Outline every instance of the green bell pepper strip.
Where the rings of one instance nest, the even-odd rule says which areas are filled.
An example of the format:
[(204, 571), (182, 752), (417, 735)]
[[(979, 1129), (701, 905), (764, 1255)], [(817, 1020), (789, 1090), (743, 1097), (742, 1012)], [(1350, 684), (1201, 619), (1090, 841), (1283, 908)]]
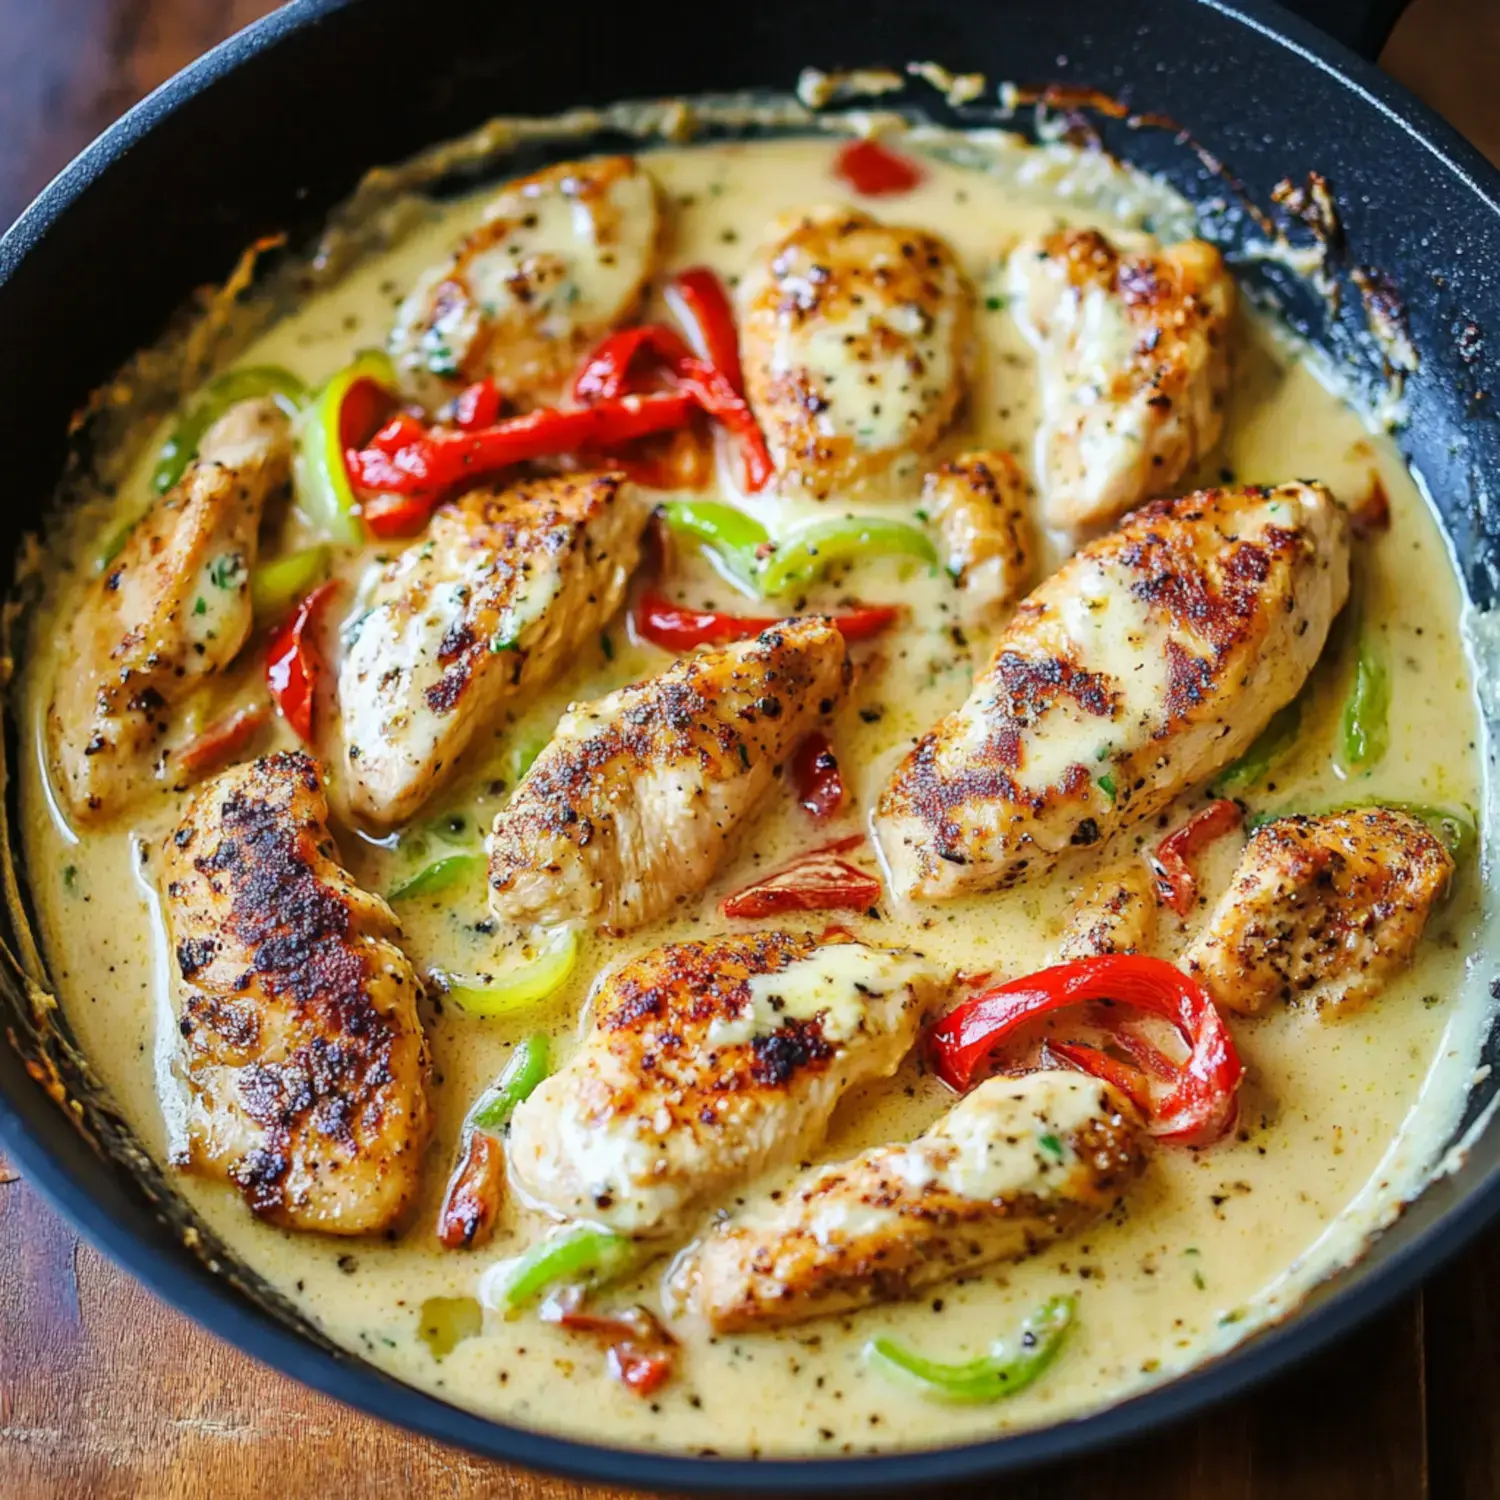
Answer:
[(435, 895), (447, 890), (466, 879), (483, 871), (486, 865), (484, 855), (470, 853), (446, 856), (429, 864), (389, 892), (387, 899), (393, 902)]
[(295, 415), (308, 398), (307, 387), (297, 376), (279, 366), (253, 366), (228, 371), (211, 382), (200, 401), (179, 421), (160, 451), (151, 482), (156, 494), (165, 494), (175, 485), (192, 461), (206, 432), (230, 407), (243, 400), (270, 395), (289, 416)]
[(578, 960), (580, 945), (577, 933), (569, 928), (553, 946), (511, 971), (478, 981), (469, 981), (453, 976), (438, 974), (446, 997), (470, 1014), (487, 1017), (508, 1015), (540, 1003), (556, 992), (569, 978)]
[(664, 519), (671, 530), (699, 541), (722, 565), (733, 581), (756, 593), (760, 590), (758, 576), (762, 567), (761, 549), (770, 541), (769, 534), (763, 525), (745, 512), (725, 503), (707, 500), (670, 501), (662, 507)]
[(849, 517), (814, 523), (798, 529), (777, 545), (759, 573), (759, 590), (766, 597), (779, 597), (816, 580), (834, 562), (850, 558), (896, 555), (908, 555), (935, 566), (938, 552), (929, 536), (915, 525), (878, 517)]
[(287, 613), (327, 575), (331, 549), (325, 544), (318, 544), (256, 567), (251, 576), (251, 594), (254, 617), (260, 621), (275, 619)]
[[(1470, 809), (1447, 807), (1394, 798), (1373, 797), (1303, 812), (1304, 816), (1315, 817), (1362, 809), (1381, 807), (1405, 813), (1425, 823), (1443, 843), (1457, 865), (1462, 865), (1474, 854), (1479, 842), (1477, 821)], [(1300, 809), (1258, 812), (1247, 820), (1246, 831), (1253, 832), (1278, 819), (1299, 815)]]
[(597, 1289), (621, 1278), (639, 1265), (643, 1254), (637, 1243), (619, 1234), (586, 1225), (577, 1225), (532, 1246), (512, 1263), (498, 1297), (506, 1311), (516, 1311), (534, 1302), (558, 1285), (580, 1285)]
[(366, 381), (393, 393), (397, 387), (397, 374), (386, 353), (372, 350), (360, 353), (351, 364), (330, 377), (303, 411), (298, 446), (298, 501), (311, 521), (338, 542), (357, 546), (365, 539), (345, 458), (345, 448), (363, 442), (368, 433), (348, 434), (343, 429), (344, 405), (352, 390)]
[(545, 1035), (537, 1034), (519, 1043), (497, 1083), (477, 1101), (466, 1122), (469, 1127), (498, 1135), (505, 1130), (515, 1109), (529, 1097), (550, 1072), (550, 1043)]
[(550, 737), (539, 734), (530, 735), (510, 747), (505, 758), (509, 784), (513, 788), (522, 780), (550, 741)]
[(1022, 1323), (1017, 1349), (1011, 1350), (998, 1343), (989, 1355), (964, 1364), (943, 1364), (921, 1357), (882, 1336), (866, 1345), (866, 1358), (876, 1369), (916, 1385), (924, 1395), (943, 1401), (969, 1403), (989, 1402), (1015, 1395), (1033, 1383), (1052, 1364), (1074, 1320), (1075, 1301), (1071, 1296), (1053, 1297)]
[(1294, 698), (1274, 714), (1243, 755), (1222, 772), (1213, 787), (1217, 795), (1226, 796), (1245, 790), (1261, 782), (1275, 765), (1295, 744), (1301, 725), (1302, 704), (1300, 698)]
[(1390, 685), (1388, 667), (1374, 637), (1367, 630), (1360, 637), (1354, 682), (1344, 706), (1340, 726), (1339, 765), (1346, 772), (1366, 770), (1378, 763), (1388, 749), (1389, 733)]

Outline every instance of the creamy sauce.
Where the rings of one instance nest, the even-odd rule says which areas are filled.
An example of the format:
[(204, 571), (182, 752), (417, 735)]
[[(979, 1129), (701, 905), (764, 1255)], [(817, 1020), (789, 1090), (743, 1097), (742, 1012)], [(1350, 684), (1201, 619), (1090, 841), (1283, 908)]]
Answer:
[[(1180, 1371), (1279, 1314), (1358, 1249), (1424, 1181), (1455, 1122), (1474, 1061), (1480, 1001), (1464, 970), (1480, 934), (1479, 881), (1472, 866), (1434, 918), (1416, 964), (1364, 1012), (1333, 1024), (1286, 1009), (1232, 1027), (1249, 1067), (1238, 1135), (1210, 1150), (1159, 1149), (1118, 1215), (1025, 1263), (990, 1269), (920, 1300), (771, 1333), (714, 1339), (688, 1325), (680, 1378), (646, 1402), (609, 1380), (596, 1346), (529, 1317), (511, 1321), (459, 1301), (459, 1341), (421, 1336), (427, 1299), (472, 1299), (484, 1272), (543, 1232), (543, 1222), (511, 1204), (491, 1245), (477, 1252), (440, 1251), (432, 1228), (466, 1109), (493, 1080), (521, 1036), (546, 1028), (563, 1058), (579, 1036), (591, 982), (606, 965), (669, 939), (717, 931), (714, 902), (794, 852), (860, 827), (896, 757), (969, 687), (972, 652), (952, 631), (958, 605), (950, 580), (907, 561), (879, 560), (829, 584), (813, 601), (901, 599), (911, 607), (905, 628), (863, 649), (855, 691), (832, 731), (854, 803), (825, 831), (779, 792), (697, 907), (618, 941), (589, 935), (575, 980), (535, 1015), (487, 1021), (428, 1003), (437, 1127), (421, 1205), (399, 1238), (356, 1242), (282, 1232), (254, 1220), (233, 1190), (179, 1176), (180, 1191), (231, 1247), (338, 1341), (401, 1378), (478, 1412), (577, 1437), (686, 1451), (829, 1454), (972, 1438), (1073, 1415)], [(1443, 542), (1399, 457), (1258, 322), (1242, 317), (1226, 438), (1195, 480), (1319, 478), (1352, 503), (1378, 478), (1391, 498), (1392, 527), (1357, 552), (1366, 619), (1387, 645), (1393, 704), (1390, 751), (1371, 775), (1343, 785), (1329, 763), (1353, 651), (1335, 630), (1293, 755), (1246, 798), (1255, 808), (1304, 809), (1371, 795), (1480, 806), (1478, 720), (1459, 628), (1459, 594)], [(168, 798), (81, 839), (66, 826), (34, 753), (21, 767), (26, 850), (51, 970), (79, 1041), (151, 1152), (164, 1161), (177, 1101), (166, 1064), (173, 1041), (151, 854), (174, 815)], [(922, 186), (868, 210), (945, 236), (979, 292), (980, 364), (965, 413), (941, 451), (1004, 446), (1029, 469), (1037, 417), (1035, 360), (1007, 310), (1002, 257), (1015, 239), (1064, 221), (1127, 228), (1174, 211), (1161, 193), (1095, 162), (980, 140), (931, 156)], [(473, 850), (515, 780), (519, 754), (548, 734), (565, 708), (666, 666), (667, 654), (631, 640), (618, 620), (563, 681), (503, 720), (405, 833), (379, 841), (340, 827), (340, 848), (359, 882), (386, 892), (443, 853)], [(776, 213), (848, 196), (831, 177), (832, 143), (806, 139), (658, 150), (643, 159), (664, 195), (670, 267), (706, 262), (732, 281)], [(432, 208), (389, 251), (362, 261), (243, 351), (245, 364), (280, 363), (314, 383), (386, 338), (399, 302), (483, 210), (486, 194)], [(1079, 864), (1008, 894), (847, 920), (862, 939), (908, 943), (950, 968), (1018, 976), (1051, 961), (1063, 914), (1090, 866)], [(1076, 1291), (1080, 1325), (1049, 1376), (1009, 1402), (977, 1407), (935, 1405), (867, 1368), (861, 1348), (880, 1332), (943, 1361), (977, 1357), (1053, 1293)], [(485, 971), (499, 960), (478, 876), (470, 886), (400, 904), (407, 948), (419, 970)], [(917, 1135), (951, 1099), (911, 1058), (896, 1077), (844, 1102), (819, 1160)], [(25, 683), (35, 742), (58, 662), (52, 648), (79, 584), (60, 578), (43, 608)], [(74, 542), (83, 574), (101, 536), (144, 507), (153, 441), (106, 519), (93, 514)], [(846, 1005), (836, 957), (777, 983), (794, 1008)], [(743, 502), (778, 533), (831, 507), (751, 496)], [(693, 601), (753, 613), (702, 560), (689, 560)], [(1238, 849), (1230, 839), (1203, 863), (1203, 891), (1221, 890)], [(608, 1300), (657, 1302), (664, 1259)], [(734, 464), (721, 454), (719, 482), (732, 500)], [(916, 511), (916, 484), (887, 513)], [(354, 580), (369, 555), (340, 564)], [(1118, 853), (1157, 836), (1144, 829)], [(1168, 918), (1165, 949), (1181, 940)]]

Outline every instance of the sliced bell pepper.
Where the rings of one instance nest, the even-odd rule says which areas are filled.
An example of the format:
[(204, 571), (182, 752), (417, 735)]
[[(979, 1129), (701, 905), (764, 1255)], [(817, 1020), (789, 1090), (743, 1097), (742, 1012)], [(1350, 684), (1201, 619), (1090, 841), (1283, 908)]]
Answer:
[(937, 561), (937, 549), (928, 535), (914, 525), (882, 517), (854, 516), (813, 523), (798, 530), (779, 543), (765, 563), (760, 578), (761, 592), (768, 597), (779, 597), (813, 582), (833, 563), (844, 559), (906, 554), (934, 566)]
[(1354, 681), (1343, 709), (1340, 726), (1338, 766), (1346, 774), (1368, 770), (1382, 759), (1389, 745), (1390, 680), (1384, 654), (1375, 636), (1366, 630), (1360, 637)]
[(838, 762), (827, 736), (819, 732), (813, 732), (804, 739), (794, 753), (792, 761), (792, 779), (800, 805), (814, 817), (821, 819), (832, 815), (844, 802), (846, 792)]
[(246, 747), (265, 726), (270, 716), (269, 706), (262, 701), (241, 708), (212, 724), (195, 736), (178, 752), (177, 763), (182, 772), (195, 779), (224, 764)]
[(607, 1343), (606, 1363), (610, 1376), (641, 1397), (650, 1396), (668, 1381), (674, 1371), (677, 1342), (650, 1310), (638, 1305), (612, 1315), (585, 1313), (580, 1295), (551, 1298), (541, 1311), (541, 1318), (571, 1331), (593, 1336)]
[(326, 574), (330, 560), (330, 547), (325, 544), (318, 544), (255, 567), (251, 579), (251, 595), (254, 614), (257, 620), (267, 621), (281, 617)]
[(1113, 954), (1066, 962), (989, 990), (956, 1006), (931, 1031), (931, 1048), (939, 1074), (954, 1090), (966, 1090), (985, 1061), (1024, 1024), (1053, 1012), (1106, 999), (1170, 1021), (1189, 1049), (1189, 1057), (1176, 1067), (1176, 1079), (1150, 1112), (1149, 1130), (1160, 1139), (1186, 1145), (1207, 1145), (1222, 1137), (1233, 1125), (1243, 1066), (1223, 1018), (1200, 984), (1168, 962), (1148, 956)]
[(713, 271), (704, 267), (694, 267), (681, 272), (668, 283), (664, 292), (666, 302), (696, 344), (698, 353), (723, 374), (737, 393), (744, 395), (745, 386), (733, 313), (722, 283)]
[(670, 531), (697, 539), (717, 559), (731, 580), (754, 593), (759, 593), (758, 575), (764, 553), (769, 549), (770, 537), (765, 527), (752, 516), (732, 505), (710, 500), (670, 501), (660, 509)]
[(508, 1311), (518, 1311), (561, 1284), (600, 1288), (622, 1278), (640, 1265), (644, 1252), (637, 1242), (616, 1233), (588, 1225), (576, 1225), (537, 1242), (508, 1266), (497, 1290), (499, 1305)]
[(587, 360), (574, 382), (574, 396), (581, 401), (592, 403), (616, 399), (641, 386), (655, 364), (674, 389), (690, 394), (699, 408), (730, 431), (741, 451), (747, 491), (760, 491), (775, 474), (763, 436), (738, 383), (709, 360), (694, 355), (675, 331), (661, 324), (647, 324), (619, 331), (607, 337)]
[(892, 196), (910, 191), (922, 182), (925, 174), (917, 163), (873, 139), (864, 139), (851, 142), (842, 147), (835, 158), (834, 174), (863, 196)]
[(530, 1096), (550, 1072), (550, 1042), (544, 1034), (536, 1034), (518, 1044), (496, 1084), (481, 1097), (469, 1115), (468, 1123), (476, 1129), (498, 1134), (505, 1130), (515, 1109)]
[(390, 891), (386, 899), (393, 902), (436, 895), (483, 872), (486, 867), (486, 859), (481, 853), (449, 855), (432, 862)]
[(266, 678), (272, 697), (288, 723), (304, 742), (311, 743), (313, 735), (313, 715), (316, 687), (322, 668), (322, 658), (312, 637), (319, 617), (339, 587), (338, 580), (331, 580), (317, 587), (303, 599), (292, 616), (275, 631), (270, 640), (266, 665)]
[(178, 423), (160, 451), (152, 476), (152, 488), (159, 494), (164, 494), (176, 484), (196, 455), (202, 439), (208, 430), (232, 406), (243, 400), (269, 396), (290, 416), (295, 415), (307, 399), (308, 393), (304, 381), (280, 366), (252, 366), (226, 372), (210, 383), (202, 398)]
[(541, 1003), (563, 986), (571, 975), (578, 960), (580, 945), (577, 933), (569, 928), (549, 946), (532, 959), (507, 972), (473, 978), (455, 976), (441, 972), (435, 973), (446, 997), (470, 1014), (486, 1017), (507, 1015)]
[(639, 437), (686, 426), (695, 409), (692, 398), (678, 392), (627, 395), (576, 409), (542, 408), (471, 432), (435, 428), (390, 452), (373, 445), (347, 453), (348, 471), (361, 492), (422, 497), (432, 507), (455, 485), (536, 458), (572, 454), (587, 449), (606, 450)]
[(445, 1248), (460, 1249), (484, 1243), (493, 1231), (503, 1197), (505, 1164), (501, 1141), (516, 1107), (533, 1092), (549, 1073), (549, 1044), (546, 1036), (536, 1035), (520, 1043), (496, 1084), (478, 1099), (464, 1123), (460, 1161), (448, 1185), (438, 1217), (436, 1234)]
[(880, 879), (839, 857), (863, 842), (863, 835), (853, 835), (817, 849), (757, 882), (725, 898), (720, 904), (721, 915), (734, 919), (753, 919), (795, 911), (842, 910), (866, 911), (879, 897), (882, 889)]
[(1210, 843), (1239, 827), (1244, 814), (1236, 802), (1218, 798), (1195, 814), (1183, 825), (1158, 843), (1152, 855), (1158, 901), (1183, 918), (1190, 913), (1197, 899), (1196, 879), (1188, 861)]
[(907, 1350), (888, 1337), (878, 1337), (866, 1345), (866, 1357), (876, 1369), (916, 1385), (927, 1397), (950, 1402), (989, 1402), (1012, 1396), (1030, 1386), (1053, 1363), (1074, 1321), (1075, 1299), (1070, 1296), (1053, 1297), (1023, 1322), (1014, 1346), (998, 1343), (987, 1356), (961, 1364), (938, 1363)]
[(464, 388), (453, 401), (453, 424), (465, 432), (490, 426), (498, 420), (503, 404), (503, 395), (493, 380), (486, 378)]
[[(652, 589), (639, 596), (630, 618), (637, 636), (670, 651), (689, 651), (708, 644), (719, 645), (752, 638), (783, 622), (784, 617), (748, 617), (710, 611), (695, 611), (674, 604)], [(853, 643), (875, 636), (901, 616), (898, 606), (863, 606), (829, 618), (848, 642)]]
[(310, 520), (339, 543), (357, 545), (364, 540), (346, 452), (367, 441), (396, 402), (397, 376), (389, 357), (380, 351), (366, 351), (327, 380), (303, 413), (299, 437), (298, 500)]

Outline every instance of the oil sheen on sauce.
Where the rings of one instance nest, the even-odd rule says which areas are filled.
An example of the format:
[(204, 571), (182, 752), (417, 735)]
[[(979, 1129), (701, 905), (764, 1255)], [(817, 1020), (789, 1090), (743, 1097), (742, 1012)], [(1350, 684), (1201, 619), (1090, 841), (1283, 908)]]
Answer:
[[(551, 1326), (487, 1314), (482, 1330), (438, 1357), (418, 1329), (426, 1299), (471, 1297), (484, 1270), (538, 1233), (538, 1221), (511, 1206), (492, 1245), (475, 1252), (440, 1251), (432, 1228), (464, 1113), (525, 1034), (548, 1029), (564, 1058), (584, 1025), (590, 980), (611, 961), (671, 939), (717, 931), (716, 900), (790, 854), (826, 838), (786, 796), (773, 797), (700, 906), (619, 941), (590, 936), (574, 983), (533, 1017), (487, 1021), (427, 1005), (438, 1125), (420, 1208), (398, 1240), (349, 1241), (280, 1232), (254, 1220), (232, 1190), (182, 1177), (180, 1189), (219, 1235), (338, 1341), (404, 1380), (478, 1412), (587, 1439), (685, 1451), (831, 1454), (977, 1438), (1078, 1413), (1181, 1371), (1283, 1311), (1358, 1248), (1423, 1181), (1451, 1128), (1473, 1065), (1478, 1011), (1464, 972), (1479, 935), (1479, 881), (1472, 867), (1434, 918), (1416, 964), (1364, 1012), (1333, 1024), (1284, 1009), (1233, 1028), (1248, 1065), (1238, 1135), (1205, 1153), (1160, 1148), (1117, 1217), (1019, 1266), (995, 1268), (912, 1302), (768, 1334), (714, 1338), (688, 1327), (680, 1377), (647, 1403), (609, 1381), (597, 1348)], [(1480, 804), (1477, 716), (1451, 563), (1421, 495), (1396, 455), (1259, 321), (1242, 314), (1225, 440), (1195, 481), (1321, 479), (1352, 503), (1378, 478), (1391, 498), (1392, 527), (1360, 550), (1367, 622), (1386, 637), (1394, 703), (1389, 754), (1357, 785), (1340, 784), (1329, 763), (1351, 655), (1335, 630), (1294, 755), (1248, 797), (1259, 808), (1291, 811), (1381, 794), (1428, 803)], [(67, 830), (33, 754), (22, 768), (26, 847), (53, 975), (76, 1035), (150, 1150), (164, 1157), (173, 1100), (159, 1095), (166, 969), (149, 853), (174, 815), (168, 799), (80, 839)], [(942, 449), (1007, 446), (1029, 467), (1036, 419), (1034, 361), (1005, 307), (1002, 255), (1017, 238), (1064, 222), (1126, 227), (1159, 202), (1134, 178), (1007, 144), (974, 142), (963, 166), (935, 152), (916, 191), (865, 208), (945, 236), (979, 292), (980, 368), (966, 411)], [(896, 756), (968, 690), (971, 653), (953, 637), (953, 589), (945, 575), (886, 559), (863, 565), (845, 592), (910, 605), (906, 627), (876, 644), (833, 731), (854, 802), (830, 833), (859, 827)], [(646, 159), (667, 208), (669, 265), (708, 263), (732, 282), (777, 212), (847, 197), (831, 174), (834, 143), (808, 138), (654, 150)], [(563, 682), (504, 723), (467, 757), (463, 774), (398, 837), (379, 843), (340, 828), (340, 847), (360, 882), (384, 892), (449, 848), (477, 848), (526, 748), (542, 740), (565, 706), (661, 668), (667, 657), (615, 625)], [(241, 357), (286, 366), (313, 383), (384, 338), (403, 292), (478, 213), (484, 194), (433, 208), (418, 226), (274, 325)], [(1080, 866), (1008, 893), (849, 922), (864, 938), (909, 944), (953, 968), (1019, 975), (1049, 962), (1063, 912), (1086, 872)], [(1076, 1292), (1079, 1322), (1061, 1358), (1033, 1388), (998, 1406), (938, 1406), (866, 1368), (862, 1346), (881, 1332), (942, 1361), (977, 1357), (1050, 1294)], [(946, 1095), (911, 1059), (896, 1077), (844, 1102), (819, 1159), (914, 1135), (945, 1108)], [(468, 888), (401, 905), (408, 948), (418, 968), (477, 969), (494, 956), (480, 879)], [(25, 684), (35, 743), (57, 659), (48, 652), (74, 586), (60, 582), (45, 606)], [(803, 501), (749, 501), (772, 525), (831, 509)], [(142, 509), (154, 438), (118, 500), (120, 517)], [(734, 609), (732, 590), (700, 564), (691, 596)], [(1230, 840), (1203, 868), (1204, 891), (1221, 890), (1236, 852)], [(654, 1301), (667, 1262), (659, 1261), (618, 1299)], [(915, 493), (882, 502), (892, 515), (916, 509)], [(101, 533), (77, 541), (81, 574)]]

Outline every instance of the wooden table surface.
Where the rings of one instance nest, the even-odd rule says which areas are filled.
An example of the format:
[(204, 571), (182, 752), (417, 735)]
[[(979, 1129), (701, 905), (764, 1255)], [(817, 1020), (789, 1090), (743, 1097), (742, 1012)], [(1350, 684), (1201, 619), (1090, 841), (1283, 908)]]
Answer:
[[(160, 1304), (77, 1237), (0, 1162), (0, 1500), (247, 1500), (394, 1496), (571, 1500), (606, 1495), (473, 1459), (354, 1414), (254, 1363)], [(1148, 1500), (1491, 1500), (1500, 1494), (1500, 1288), (1489, 1268), (1500, 1259), (1500, 1234), (1496, 1232), (1399, 1309), (1292, 1376), (1168, 1435), (1006, 1486), (1007, 1496)], [(0, 0), (0, 223), (6, 223), (70, 156), (139, 96), (228, 33), (275, 7), (269, 0)], [(1500, 160), (1500, 0), (1416, 0), (1386, 54), (1387, 65)]]

